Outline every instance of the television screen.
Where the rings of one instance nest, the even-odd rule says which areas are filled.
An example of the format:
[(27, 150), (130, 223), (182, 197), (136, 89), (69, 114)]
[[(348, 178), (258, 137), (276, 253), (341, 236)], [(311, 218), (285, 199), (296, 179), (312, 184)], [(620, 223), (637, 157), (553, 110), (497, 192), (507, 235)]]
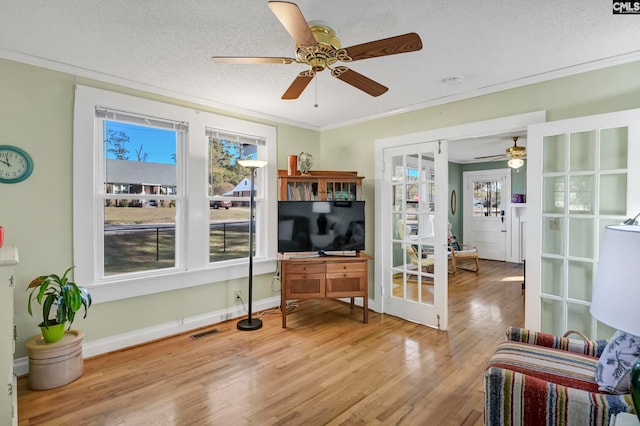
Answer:
[(360, 251), (365, 249), (365, 201), (278, 201), (278, 252), (310, 252), (338, 250), (351, 250)]

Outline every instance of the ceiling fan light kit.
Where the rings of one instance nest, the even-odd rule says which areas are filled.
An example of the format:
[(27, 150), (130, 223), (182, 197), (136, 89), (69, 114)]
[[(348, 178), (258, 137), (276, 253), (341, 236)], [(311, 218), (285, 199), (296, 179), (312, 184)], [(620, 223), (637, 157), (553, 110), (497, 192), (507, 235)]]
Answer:
[(513, 158), (508, 161), (508, 165), (511, 169), (512, 168), (516, 169), (520, 167), (524, 164), (524, 160), (520, 159), (522, 158)]
[(262, 64), (266, 63), (283, 64), (299, 63), (308, 65), (309, 69), (299, 73), (282, 97), (283, 100), (297, 99), (317, 73), (329, 68), (332, 76), (374, 97), (379, 96), (388, 91), (387, 87), (345, 66), (340, 65), (336, 66), (336, 62), (348, 62), (422, 50), (422, 42), (417, 33), (410, 33), (343, 48), (333, 28), (321, 21), (306, 21), (297, 5), (293, 3), (280, 1), (269, 1), (268, 6), (276, 16), (294, 40), (296, 44), (295, 58), (279, 57), (235, 57), (215, 56), (211, 58), (215, 63), (236, 64)]
[(512, 139), (514, 143), (511, 147), (507, 148), (505, 154), (491, 155), (485, 156), (475, 157), (475, 159), (492, 159), (499, 160), (505, 158), (509, 159), (507, 163), (510, 168), (516, 169), (524, 165), (524, 159), (522, 158), (526, 158), (527, 153), (525, 147), (516, 145), (519, 138), (518, 136), (514, 136)]

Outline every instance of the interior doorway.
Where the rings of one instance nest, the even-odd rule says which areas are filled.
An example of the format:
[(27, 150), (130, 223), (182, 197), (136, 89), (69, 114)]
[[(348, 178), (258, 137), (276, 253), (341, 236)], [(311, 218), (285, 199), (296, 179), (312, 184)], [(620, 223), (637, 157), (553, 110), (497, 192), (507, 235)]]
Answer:
[[(527, 126), (545, 121), (545, 111), (536, 112), (450, 127), (376, 140), (375, 155), (376, 182), (375, 189), (375, 215), (376, 219), (374, 272), (375, 276), (375, 289), (376, 299), (369, 305), (383, 312), (387, 312), (383, 301), (388, 297), (387, 293), (394, 284), (390, 281), (393, 276), (392, 265), (387, 261), (390, 257), (389, 251), (395, 242), (393, 224), (389, 214), (389, 206), (383, 201), (389, 199), (389, 193), (385, 195), (385, 191), (390, 191), (390, 185), (384, 184), (385, 179), (391, 179), (390, 171), (385, 169), (385, 153), (389, 148), (408, 147), (428, 141), (444, 141), (443, 145), (449, 146), (449, 142), (458, 143), (463, 140), (469, 140), (494, 135), (512, 135), (526, 133)], [(448, 196), (444, 203), (458, 199), (453, 192), (460, 196), (462, 192), (462, 181), (460, 169), (456, 170), (449, 154), (449, 160), (448, 187)], [(452, 224), (455, 232), (463, 235), (462, 208), (457, 208), (457, 203), (452, 202), (448, 212), (448, 222)], [(448, 224), (446, 220), (436, 224), (435, 233), (448, 233)], [(441, 329), (447, 329), (445, 324)], [(400, 244), (404, 242), (398, 240)]]

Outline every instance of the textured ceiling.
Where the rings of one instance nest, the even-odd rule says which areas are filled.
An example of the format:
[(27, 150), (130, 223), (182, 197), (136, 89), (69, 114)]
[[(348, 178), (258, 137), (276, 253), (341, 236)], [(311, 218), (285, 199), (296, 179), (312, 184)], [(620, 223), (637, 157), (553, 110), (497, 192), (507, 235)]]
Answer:
[[(421, 51), (354, 62), (351, 68), (389, 87), (387, 94), (374, 98), (322, 72), (297, 101), (283, 101), (280, 97), (299, 72), (306, 68), (302, 65), (233, 65), (212, 63), (210, 56), (293, 56), (295, 47), (291, 38), (264, 1), (234, 0), (114, 0), (106, 1), (84, 0), (3, 0), (0, 17), (0, 56), (224, 108), (320, 130), (561, 76), (639, 59), (640, 20), (638, 16), (612, 15), (612, 2), (599, 0), (472, 1), (398, 0), (302, 0), (297, 2), (306, 19), (326, 21), (336, 30), (344, 47), (415, 31), (422, 39), (424, 47)], [(452, 76), (463, 77), (461, 85), (447, 85), (442, 80)], [(507, 138), (503, 148), (510, 146)]]

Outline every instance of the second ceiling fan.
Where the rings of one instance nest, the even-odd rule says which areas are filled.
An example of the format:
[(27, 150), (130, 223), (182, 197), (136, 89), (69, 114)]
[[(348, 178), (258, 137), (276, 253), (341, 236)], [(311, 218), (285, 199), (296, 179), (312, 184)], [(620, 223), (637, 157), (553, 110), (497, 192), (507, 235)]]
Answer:
[(508, 164), (510, 168), (517, 168), (521, 167), (524, 163), (523, 158), (526, 158), (527, 153), (525, 147), (516, 145), (519, 138), (517, 135), (512, 138), (514, 145), (506, 149), (504, 154), (490, 155), (485, 156), (475, 157), (475, 159), (486, 159), (493, 158), (497, 160), (504, 158), (509, 158)]
[(297, 99), (317, 73), (326, 69), (331, 70), (331, 75), (373, 96), (379, 96), (388, 91), (387, 87), (343, 65), (336, 65), (337, 61), (348, 62), (402, 53), (417, 51), (423, 47), (420, 37), (415, 33), (410, 33), (343, 48), (333, 29), (324, 23), (316, 22), (307, 22), (296, 4), (282, 1), (269, 1), (268, 6), (287, 30), (296, 43), (296, 50), (295, 57), (240, 57), (218, 56), (211, 57), (215, 63), (240, 64), (262, 64), (266, 63), (283, 64), (299, 63), (308, 65), (309, 69), (299, 73), (290, 86), (283, 95), (282, 99)]

